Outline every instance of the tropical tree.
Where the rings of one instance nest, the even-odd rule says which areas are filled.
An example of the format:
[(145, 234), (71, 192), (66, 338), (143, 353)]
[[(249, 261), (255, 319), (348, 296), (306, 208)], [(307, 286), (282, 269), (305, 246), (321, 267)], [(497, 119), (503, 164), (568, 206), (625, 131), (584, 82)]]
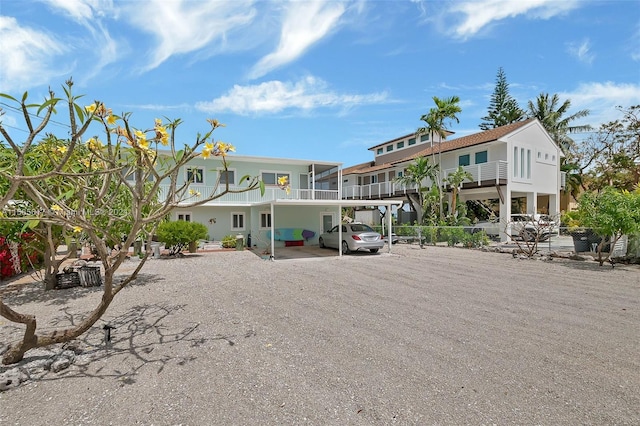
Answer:
[(419, 208), (418, 217), (423, 221), (424, 210), (423, 210), (425, 186), (426, 181), (435, 182), (438, 174), (439, 174), (439, 168), (438, 164), (430, 163), (427, 157), (422, 156), (415, 159), (414, 162), (407, 166), (403, 175), (396, 178), (394, 181), (405, 186), (415, 186), (417, 191)]
[[(583, 225), (592, 229), (598, 235), (603, 237), (600, 241), (596, 250), (598, 254), (598, 262), (602, 266), (605, 261), (609, 260), (616, 242), (624, 235), (640, 234), (640, 187), (633, 192), (608, 187), (599, 193), (589, 192), (580, 197), (578, 210), (580, 219)], [(603, 255), (603, 250), (607, 244), (611, 248)]]
[[(416, 135), (428, 134), (431, 142), (431, 148), (432, 160), (435, 165), (435, 159), (433, 147), (433, 135), (438, 134), (440, 141), (438, 144), (438, 164), (441, 164), (441, 155), (440, 142), (445, 139), (448, 131), (447, 121), (455, 121), (459, 124), (458, 114), (462, 111), (459, 105), (460, 100), (458, 96), (453, 96), (441, 99), (434, 95), (433, 100), (436, 106), (431, 108), (427, 114), (421, 116), (420, 120), (424, 121), (426, 125), (420, 128), (416, 131)], [(439, 172), (436, 181), (439, 192), (439, 211), (440, 219), (443, 220), (443, 207), (442, 184)]]
[(574, 133), (587, 131), (592, 128), (588, 125), (570, 125), (576, 120), (588, 116), (590, 112), (586, 109), (578, 111), (570, 115), (566, 116), (571, 106), (571, 100), (566, 100), (561, 103), (558, 94), (551, 96), (547, 93), (540, 93), (534, 102), (528, 101), (528, 113), (530, 117), (537, 118), (542, 124), (551, 137), (566, 155), (574, 144), (574, 142), (569, 136), (570, 133)]
[(517, 102), (509, 93), (509, 86), (503, 68), (499, 67), (496, 79), (496, 85), (493, 92), (488, 109), (488, 115), (482, 118), (483, 122), (478, 126), (483, 130), (488, 130), (509, 124), (515, 122), (524, 120), (527, 117), (525, 111), (520, 108)]
[(458, 201), (457, 196), (462, 185), (466, 180), (472, 181), (473, 177), (471, 173), (463, 169), (460, 165), (457, 170), (451, 173), (447, 176), (446, 181), (451, 187), (452, 189), (451, 216), (455, 218), (456, 214), (456, 210), (458, 205)]
[[(603, 124), (587, 138), (579, 143), (572, 145), (566, 157), (566, 168), (570, 168), (572, 173), (580, 177), (579, 183), (581, 191), (592, 190), (599, 191), (610, 186), (631, 191), (640, 184), (640, 104), (626, 108), (618, 107), (622, 117), (613, 121)], [(569, 182), (571, 175), (567, 174), (567, 188), (574, 184)]]
[[(159, 222), (177, 206), (194, 207), (233, 192), (244, 192), (263, 187), (256, 177), (244, 176), (239, 181), (244, 187), (232, 189), (226, 185), (220, 190), (216, 187), (206, 194), (200, 194), (189, 188), (189, 182), (180, 185), (178, 177), (190, 161), (198, 157), (218, 157), (222, 163), (223, 171), (227, 170), (227, 155), (235, 149), (232, 145), (213, 139), (213, 131), (224, 126), (216, 120), (209, 120), (210, 128), (206, 133), (197, 135), (194, 142), (180, 147), (175, 143), (176, 131), (182, 120), (175, 120), (164, 123), (158, 119), (148, 129), (132, 127), (130, 112), (117, 116), (99, 100), (84, 107), (78, 104), (79, 97), (72, 94), (71, 79), (64, 85), (70, 135), (64, 139), (49, 135), (43, 141), (37, 142), (38, 135), (49, 126), (56, 107), (62, 101), (53, 93), (41, 104), (27, 103), (27, 93), (19, 100), (7, 94), (1, 95), (15, 104), (25, 121), (28, 136), (23, 140), (15, 138), (8, 131), (13, 128), (0, 123), (0, 133), (8, 147), (0, 165), (0, 179), (6, 181), (0, 199), (5, 204), (19, 190), (23, 191), (36, 208), (28, 214), (15, 218), (29, 228), (43, 223), (65, 228), (86, 236), (95, 249), (104, 271), (104, 285), (102, 297), (94, 308), (69, 321), (71, 325), (38, 334), (36, 315), (17, 312), (0, 298), (0, 315), (9, 321), (26, 325), (22, 340), (13, 343), (3, 356), (2, 363), (9, 364), (20, 361), (28, 350), (72, 340), (89, 330), (106, 311), (117, 294), (135, 279), (150, 254), (149, 248), (133, 272), (117, 280), (115, 274), (127, 257), (129, 247), (139, 238), (150, 240)], [(104, 140), (92, 135), (83, 145), (82, 137), (91, 126), (104, 134)], [(31, 157), (40, 161), (38, 169), (31, 167)], [(36, 127), (32, 123), (32, 116), (42, 121)], [(159, 197), (161, 185), (166, 186), (163, 198)], [(120, 207), (123, 198), (128, 202), (126, 210)], [(77, 150), (87, 154), (76, 159)], [(56, 148), (43, 148), (54, 143)], [(118, 247), (111, 246), (118, 241)]]

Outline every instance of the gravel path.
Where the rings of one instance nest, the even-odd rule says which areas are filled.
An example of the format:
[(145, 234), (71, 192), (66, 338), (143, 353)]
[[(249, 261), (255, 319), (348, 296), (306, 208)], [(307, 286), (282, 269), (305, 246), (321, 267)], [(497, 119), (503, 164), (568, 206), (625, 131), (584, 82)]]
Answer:
[[(640, 268), (634, 266), (598, 267), (596, 263), (556, 260), (550, 262), (516, 259), (509, 255), (451, 248), (398, 245), (394, 253), (309, 260), (265, 261), (249, 252), (210, 253), (181, 259), (148, 261), (140, 280), (117, 296), (104, 319), (115, 326), (111, 348), (103, 345), (102, 321), (79, 342), (84, 351), (69, 368), (58, 373), (44, 372), (16, 388), (0, 393), (0, 424), (33, 425), (80, 425), (337, 424), (519, 424), (595, 424), (640, 425)], [(73, 314), (84, 312), (100, 298), (100, 289), (70, 289), (45, 294), (28, 289), (6, 300), (22, 312), (37, 312), (42, 328), (70, 323)], [(16, 337), (18, 330), (4, 320), (0, 329), (0, 344)], [(28, 355), (23, 364), (51, 356), (39, 352)]]

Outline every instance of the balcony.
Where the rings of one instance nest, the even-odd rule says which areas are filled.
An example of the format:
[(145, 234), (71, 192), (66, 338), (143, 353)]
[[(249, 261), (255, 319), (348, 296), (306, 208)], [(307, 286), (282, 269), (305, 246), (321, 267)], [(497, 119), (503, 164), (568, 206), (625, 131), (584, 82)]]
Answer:
[[(416, 193), (416, 185), (403, 185), (392, 181), (390, 182), (383, 182), (365, 185), (355, 185), (343, 187), (343, 198), (348, 199), (368, 199), (385, 198), (403, 196), (409, 193)], [(468, 166), (464, 166), (463, 169), (471, 174), (473, 181), (466, 181), (463, 186), (464, 189), (499, 185), (507, 185), (508, 170), (507, 161), (496, 161)], [(442, 178), (444, 179), (451, 173), (456, 172), (457, 168), (443, 170)]]
[[(292, 189), (288, 195), (285, 190), (275, 187), (267, 187), (263, 196), (258, 189), (241, 193), (227, 193), (216, 199), (206, 202), (204, 205), (210, 206), (215, 205), (248, 205), (267, 202), (277, 200), (338, 200), (338, 191), (332, 190)], [(197, 185), (191, 185), (189, 188), (196, 192), (193, 196), (186, 192), (180, 204), (185, 204), (199, 202), (209, 197), (213, 194), (220, 194), (224, 191), (224, 187), (220, 187)], [(162, 201), (167, 199), (169, 191), (169, 185), (161, 185), (158, 198)], [(243, 189), (240, 187), (230, 186), (230, 190), (239, 189)]]
[[(472, 177), (471, 181), (468, 180), (464, 182), (463, 189), (501, 185), (506, 185), (508, 176), (508, 165), (507, 161), (501, 160), (497, 161), (465, 166), (462, 167), (464, 171), (468, 172)], [(447, 177), (448, 175), (457, 171), (457, 167), (450, 169), (445, 169), (443, 173), (443, 179)]]

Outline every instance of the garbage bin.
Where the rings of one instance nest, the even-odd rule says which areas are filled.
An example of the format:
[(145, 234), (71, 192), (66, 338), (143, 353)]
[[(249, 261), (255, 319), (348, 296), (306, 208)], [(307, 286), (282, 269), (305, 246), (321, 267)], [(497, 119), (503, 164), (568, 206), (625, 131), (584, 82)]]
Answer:
[(244, 249), (244, 237), (242, 234), (238, 234), (237, 236), (236, 234), (236, 250), (240, 251)]
[(153, 253), (153, 258), (155, 259), (159, 259), (161, 256), (160, 248), (160, 244), (152, 241), (151, 246)]

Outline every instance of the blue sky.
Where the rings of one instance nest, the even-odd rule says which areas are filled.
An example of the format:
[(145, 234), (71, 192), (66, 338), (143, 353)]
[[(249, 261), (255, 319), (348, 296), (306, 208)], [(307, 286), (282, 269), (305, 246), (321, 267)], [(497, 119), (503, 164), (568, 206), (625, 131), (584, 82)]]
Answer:
[[(178, 130), (179, 141), (188, 142), (207, 129), (206, 118), (216, 118), (228, 126), (216, 132), (216, 138), (236, 145), (238, 154), (339, 161), (348, 166), (373, 159), (370, 146), (416, 131), (421, 124), (419, 117), (433, 106), (432, 97), (460, 96), (462, 111), (459, 123), (450, 123), (455, 137), (477, 132), (481, 117), (485, 116), (499, 66), (505, 70), (511, 93), (523, 108), (541, 92), (556, 93), (572, 102), (572, 111), (588, 108), (592, 114), (580, 123), (596, 125), (619, 117), (614, 106), (640, 104), (640, 1), (521, 0), (435, 1), (342, 1), (160, 0), (142, 1), (92, 0), (0, 0), (0, 91), (19, 97), (26, 89), (34, 99), (41, 99), (49, 86), (62, 95), (61, 84), (72, 75), (76, 92), (104, 102), (116, 113), (132, 111), (134, 127), (150, 128), (155, 117), (183, 118), (184, 123)], [(9, 109), (2, 122), (19, 128), (19, 122)]]

